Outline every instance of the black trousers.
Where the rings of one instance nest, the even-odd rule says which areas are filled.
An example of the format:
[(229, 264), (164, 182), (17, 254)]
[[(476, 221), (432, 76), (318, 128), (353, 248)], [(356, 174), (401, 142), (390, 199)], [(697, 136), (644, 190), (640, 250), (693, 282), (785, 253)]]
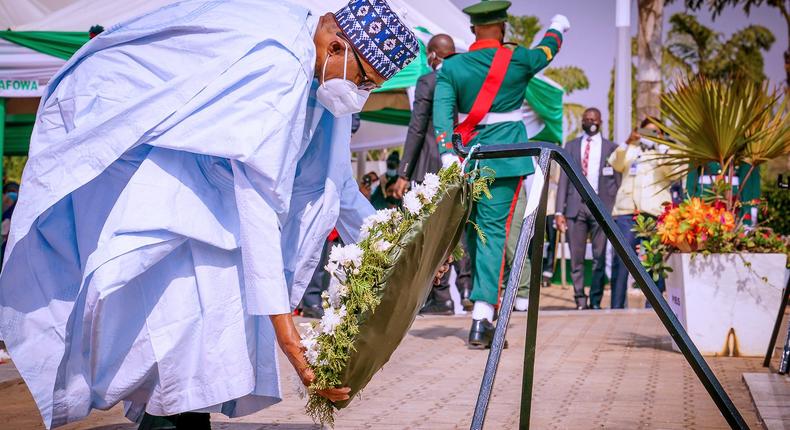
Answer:
[[(466, 245), (466, 235), (462, 235), (461, 240), (461, 246), (464, 251), (464, 255), (462, 259), (453, 262), (452, 266), (456, 273), (456, 286), (460, 292), (465, 288), (471, 290), (472, 284), (472, 277), (471, 262)], [(428, 299), (429, 302), (432, 301), (439, 303), (444, 303), (451, 300), (450, 285), (450, 270), (442, 278), (439, 285), (434, 285)]]
[(543, 267), (542, 269), (544, 277), (552, 277), (554, 272), (556, 253), (555, 247), (557, 235), (557, 230), (554, 225), (554, 214), (546, 217), (546, 241), (547, 247), (543, 262)]
[[(568, 229), (568, 240), (571, 257), (571, 272), (575, 293), (576, 304), (580, 306), (600, 307), (604, 289), (606, 246), (607, 240), (604, 232), (586, 206), (579, 211), (576, 217), (567, 219)], [(587, 302), (587, 297), (584, 290), (584, 270), (587, 236), (591, 236), (593, 258), (592, 277), (589, 300), (589, 306)]]

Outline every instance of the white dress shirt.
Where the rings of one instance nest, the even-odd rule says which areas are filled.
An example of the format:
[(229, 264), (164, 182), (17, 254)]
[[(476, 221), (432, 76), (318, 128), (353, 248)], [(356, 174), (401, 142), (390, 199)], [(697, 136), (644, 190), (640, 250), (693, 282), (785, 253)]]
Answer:
[(586, 133), (581, 136), (581, 146), (580, 161), (583, 162), (586, 149), (589, 138), (590, 150), (588, 168), (586, 177), (596, 194), (598, 193), (602, 144), (601, 134), (597, 133), (592, 136), (588, 136)]

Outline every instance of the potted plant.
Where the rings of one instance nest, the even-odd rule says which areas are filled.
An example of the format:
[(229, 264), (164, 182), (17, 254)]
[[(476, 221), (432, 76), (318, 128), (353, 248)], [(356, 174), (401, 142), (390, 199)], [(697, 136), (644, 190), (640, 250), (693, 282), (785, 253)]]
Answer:
[(743, 200), (745, 185), (753, 175), (759, 175), (760, 163), (790, 153), (790, 122), (786, 113), (786, 102), (779, 103), (778, 92), (769, 91), (767, 86), (741, 81), (718, 81), (696, 78), (678, 84), (676, 88), (664, 96), (662, 111), (666, 124), (657, 124), (671, 139), (652, 139), (671, 148), (662, 158), (676, 167), (678, 178), (712, 165), (717, 169), (701, 195), (687, 198), (678, 205), (666, 204), (664, 213), (656, 219), (638, 216), (635, 230), (645, 241), (641, 249), (643, 265), (657, 278), (665, 276), (669, 304), (700, 351), (705, 355), (760, 356), (765, 352), (786, 281), (788, 245), (784, 239), (756, 219), (757, 209), (743, 210), (747, 207), (760, 208), (760, 199)]

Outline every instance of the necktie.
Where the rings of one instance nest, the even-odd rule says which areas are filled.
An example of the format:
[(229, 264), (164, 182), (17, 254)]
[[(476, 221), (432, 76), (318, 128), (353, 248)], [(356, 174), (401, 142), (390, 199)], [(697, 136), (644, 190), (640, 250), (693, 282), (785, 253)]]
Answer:
[(590, 150), (592, 138), (589, 136), (586, 140), (586, 145), (582, 161), (582, 165), (583, 175), (587, 176), (589, 168), (589, 160)]

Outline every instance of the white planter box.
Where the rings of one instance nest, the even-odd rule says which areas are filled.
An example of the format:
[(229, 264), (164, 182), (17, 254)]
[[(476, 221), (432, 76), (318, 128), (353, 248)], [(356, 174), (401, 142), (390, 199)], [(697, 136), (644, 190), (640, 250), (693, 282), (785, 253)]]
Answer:
[[(781, 254), (716, 254), (705, 256), (699, 254), (692, 258), (692, 254), (673, 254), (667, 261), (674, 271), (667, 276), (666, 282), (669, 304), (696, 346), (703, 355), (722, 356), (763, 356), (766, 352), (786, 281), (786, 256)], [(752, 264), (748, 268), (744, 261)]]

